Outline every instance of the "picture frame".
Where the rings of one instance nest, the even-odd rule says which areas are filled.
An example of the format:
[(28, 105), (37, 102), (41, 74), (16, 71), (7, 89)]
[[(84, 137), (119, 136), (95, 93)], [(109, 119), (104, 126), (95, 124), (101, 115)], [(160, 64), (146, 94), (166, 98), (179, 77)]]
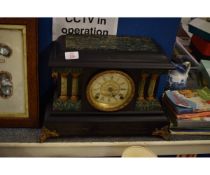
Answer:
[(39, 123), (39, 102), (38, 79), (38, 36), (38, 20), (35, 18), (0, 18), (0, 127), (38, 127)]

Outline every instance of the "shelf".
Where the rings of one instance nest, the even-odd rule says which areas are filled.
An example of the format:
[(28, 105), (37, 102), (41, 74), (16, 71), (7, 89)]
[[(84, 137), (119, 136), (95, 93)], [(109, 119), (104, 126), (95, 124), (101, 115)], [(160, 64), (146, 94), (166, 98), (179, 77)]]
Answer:
[(139, 145), (148, 148), (158, 155), (166, 155), (189, 154), (206, 154), (210, 153), (210, 140), (196, 140), (192, 141), (143, 141), (121, 142), (76, 142), (60, 143), (62, 142), (56, 143), (0, 143), (0, 156), (2, 157), (6, 156), (7, 157), (120, 157), (124, 149), (130, 146), (135, 146)]
[(165, 141), (160, 138), (156, 137), (99, 137), (95, 138), (93, 137), (89, 138), (87, 137), (81, 138), (77, 137), (73, 137), (66, 139), (52, 139), (47, 142), (43, 143), (38, 143), (38, 141), (40, 130), (38, 129), (12, 129), (7, 128), (3, 129), (0, 129), (0, 156), (3, 157), (120, 157), (124, 149), (130, 146), (143, 146), (150, 149), (158, 155), (166, 155), (189, 154), (210, 154), (210, 136), (199, 136), (195, 137), (191, 136), (174, 136), (171, 141)]

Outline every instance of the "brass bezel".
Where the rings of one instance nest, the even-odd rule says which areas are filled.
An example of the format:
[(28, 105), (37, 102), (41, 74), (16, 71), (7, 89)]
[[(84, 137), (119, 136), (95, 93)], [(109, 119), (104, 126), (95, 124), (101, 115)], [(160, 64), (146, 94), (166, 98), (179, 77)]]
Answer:
[[(98, 110), (103, 111), (117, 111), (123, 108), (129, 104), (133, 98), (134, 97), (135, 89), (135, 85), (133, 80), (129, 75), (122, 71), (116, 70), (109, 70), (105, 71), (98, 73), (92, 77), (87, 86), (86, 91), (86, 95), (87, 99), (91, 106)], [(103, 74), (107, 74), (110, 73), (116, 73), (121, 75), (125, 77), (128, 81), (130, 85), (129, 84), (130, 89), (128, 89), (129, 93), (128, 97), (126, 99), (123, 104), (120, 105), (116, 107), (111, 107), (95, 101), (92, 97), (90, 91), (91, 93), (91, 89), (90, 89), (93, 82), (101, 76), (105, 75)]]

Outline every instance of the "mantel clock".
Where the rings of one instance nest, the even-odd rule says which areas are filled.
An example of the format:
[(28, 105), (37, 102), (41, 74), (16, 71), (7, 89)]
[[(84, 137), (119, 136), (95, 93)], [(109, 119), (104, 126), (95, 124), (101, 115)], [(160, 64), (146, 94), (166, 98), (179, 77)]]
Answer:
[(43, 131), (41, 135), (41, 140), (44, 141), (47, 137), (54, 136), (94, 136), (101, 135), (105, 136), (146, 135), (152, 135), (158, 130), (168, 125), (168, 121), (161, 108), (161, 106), (156, 96), (156, 92), (158, 88), (160, 76), (169, 72), (167, 71), (174, 68), (168, 61), (167, 57), (162, 53), (160, 48), (152, 39), (144, 37), (130, 37), (108, 36), (104, 37), (98, 36), (82, 36), (78, 35), (72, 36), (60, 36), (57, 40), (52, 43), (49, 61), (49, 65), (52, 69), (52, 77), (54, 84), (54, 96), (46, 111)]

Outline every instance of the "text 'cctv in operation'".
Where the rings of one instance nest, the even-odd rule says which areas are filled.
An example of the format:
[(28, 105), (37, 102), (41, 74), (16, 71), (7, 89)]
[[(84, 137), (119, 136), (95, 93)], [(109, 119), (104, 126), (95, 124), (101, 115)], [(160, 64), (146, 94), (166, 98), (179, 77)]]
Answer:
[[(93, 27), (81, 28), (77, 27), (73, 28), (68, 28), (64, 27), (60, 29), (63, 34), (76, 35), (101, 35), (106, 36), (110, 33), (108, 32), (110, 31), (106, 30), (97, 29), (97, 27)], [(89, 18), (65, 18), (65, 21), (68, 23), (81, 24), (94, 24), (96, 26), (105, 25), (107, 24), (107, 20), (104, 18), (96, 18), (93, 17)]]

